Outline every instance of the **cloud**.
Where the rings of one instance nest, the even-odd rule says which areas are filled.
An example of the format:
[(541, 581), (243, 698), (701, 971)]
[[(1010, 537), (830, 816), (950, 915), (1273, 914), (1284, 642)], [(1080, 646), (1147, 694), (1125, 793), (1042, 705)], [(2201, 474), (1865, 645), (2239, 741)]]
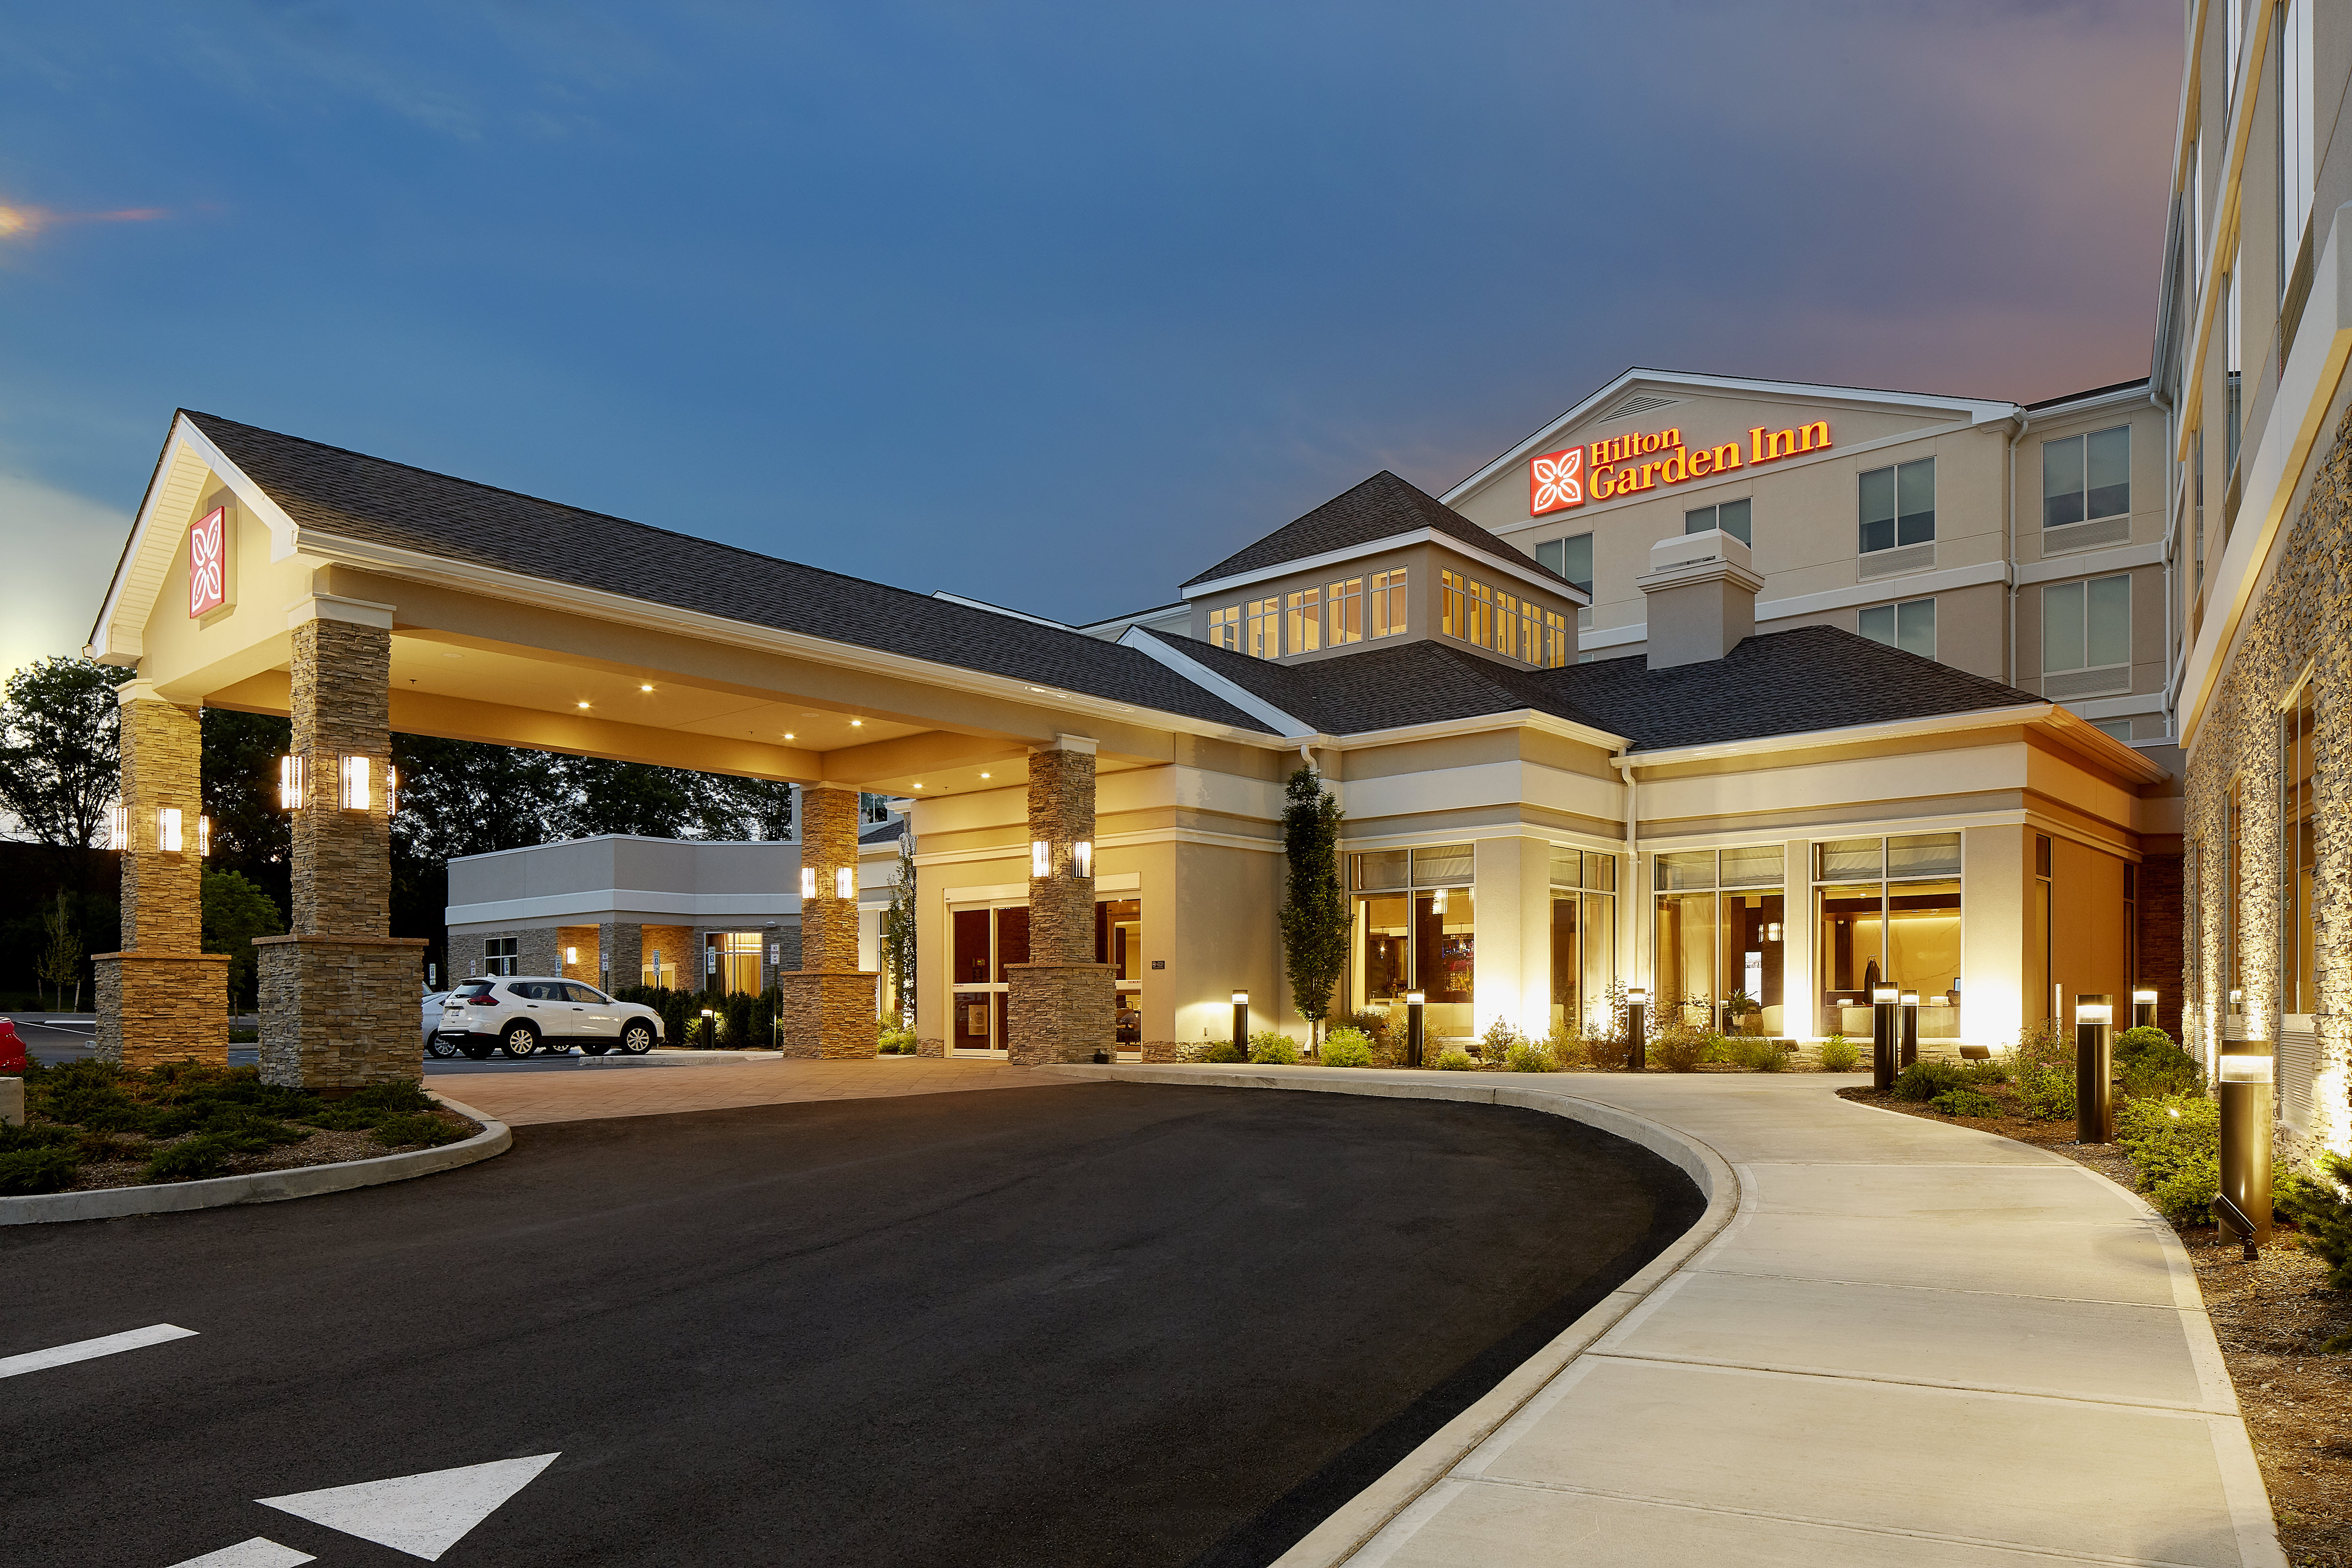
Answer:
[(0, 239), (27, 239), (47, 228), (76, 223), (151, 222), (164, 219), (169, 215), (162, 208), (139, 208), (100, 212), (69, 213), (36, 205), (0, 204)]
[(0, 558), (12, 588), (0, 616), (0, 675), (52, 654), (78, 655), (85, 643), (131, 522), (123, 511), (18, 473), (0, 468)]

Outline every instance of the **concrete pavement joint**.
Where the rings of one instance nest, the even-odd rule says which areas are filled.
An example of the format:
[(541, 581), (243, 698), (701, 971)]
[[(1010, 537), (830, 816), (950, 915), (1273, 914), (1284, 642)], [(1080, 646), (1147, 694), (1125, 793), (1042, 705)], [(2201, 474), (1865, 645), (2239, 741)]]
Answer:
[(2182, 1401), (2108, 1398), (2058, 1390), (1913, 1377), (1865, 1374), (1831, 1367), (1748, 1362), (1657, 1352), (1637, 1354), (1594, 1346), (1586, 1353), (1598, 1360), (1683, 1366), (1706, 1370), (1911, 1387), (1935, 1391), (2077, 1405), (2109, 1405), (2186, 1417), (2232, 1416), (2235, 1412)]

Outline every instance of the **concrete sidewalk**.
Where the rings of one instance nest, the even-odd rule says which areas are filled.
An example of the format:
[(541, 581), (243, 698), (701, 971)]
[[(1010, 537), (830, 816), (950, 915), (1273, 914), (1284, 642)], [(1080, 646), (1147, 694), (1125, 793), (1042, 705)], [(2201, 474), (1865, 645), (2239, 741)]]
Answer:
[[(2264, 1489), (2187, 1257), (2170, 1228), (2136, 1197), (2072, 1161), (1989, 1134), (1853, 1105), (1832, 1092), (1854, 1078), (1655, 1075), (1481, 1076), (1475, 1088), (1582, 1100), (1632, 1112), (1712, 1148), (1738, 1174), (1738, 1209), (1711, 1242), (1540, 1386), (1465, 1455), (1415, 1455), (1427, 1486), (1399, 1512), (1400, 1490), (1354, 1530), (1319, 1529), (1282, 1562), (1391, 1568), (1496, 1568), (1507, 1564), (2042, 1564), (2062, 1563), (2284, 1565)], [(1360, 1076), (1327, 1069), (1226, 1069), (1226, 1078), (1318, 1087)], [(1444, 1093), (1472, 1089), (1461, 1074), (1362, 1073), (1390, 1094), (1414, 1079)]]

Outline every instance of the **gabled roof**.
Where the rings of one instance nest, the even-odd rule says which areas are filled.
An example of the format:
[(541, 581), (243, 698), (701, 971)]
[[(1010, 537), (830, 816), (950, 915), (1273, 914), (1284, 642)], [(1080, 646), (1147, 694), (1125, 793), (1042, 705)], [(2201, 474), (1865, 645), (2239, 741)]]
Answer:
[(1624, 738), (1636, 752), (1715, 744), (2042, 703), (2042, 698), (1837, 628), (1810, 626), (1748, 637), (1722, 659), (1651, 671), (1644, 658), (1632, 657), (1547, 670), (1519, 669), (1444, 641), (1426, 639), (1368, 647), (1364, 651), (1292, 665), (1276, 664), (1187, 639), (1182, 651), (1223, 677), (1329, 735), (1357, 734), (1529, 709)]
[(1182, 587), (1257, 573), (1426, 531), (1441, 533), (1569, 589), (1572, 586), (1556, 574), (1389, 470), (1383, 470), (1190, 579)]
[(187, 410), (184, 416), (289, 516), (300, 534), (387, 547), (465, 563), (952, 668), (973, 670), (1250, 731), (1266, 731), (1266, 725), (1140, 653), (1083, 633), (883, 584)]

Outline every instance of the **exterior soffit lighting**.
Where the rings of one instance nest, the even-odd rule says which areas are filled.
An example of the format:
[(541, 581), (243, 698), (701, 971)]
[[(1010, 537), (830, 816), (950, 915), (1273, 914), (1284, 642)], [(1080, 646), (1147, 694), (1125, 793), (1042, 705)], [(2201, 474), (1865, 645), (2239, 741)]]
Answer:
[(583, 710), (588, 709), (591, 705), (587, 700), (581, 700), (575, 703), (577, 708)]
[(862, 719), (854, 719), (850, 721), (851, 727), (862, 727), (863, 722)]
[(654, 687), (650, 684), (646, 683), (641, 683), (640, 688), (641, 692), (650, 693), (654, 690)]
[(796, 738), (793, 732), (786, 731), (782, 737), (787, 741), (791, 741)]
[(987, 772), (982, 772), (979, 776), (983, 780), (987, 780), (992, 777), (991, 773)]

